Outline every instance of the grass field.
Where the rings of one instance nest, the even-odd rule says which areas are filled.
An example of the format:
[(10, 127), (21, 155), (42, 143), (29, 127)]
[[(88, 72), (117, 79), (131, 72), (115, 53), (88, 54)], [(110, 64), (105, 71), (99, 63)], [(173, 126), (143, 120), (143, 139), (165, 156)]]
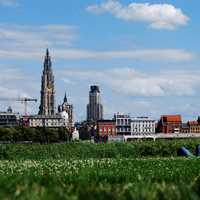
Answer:
[[(155, 143), (150, 142), (123, 144), (119, 143), (107, 144), (83, 144), (79, 143), (73, 144), (47, 145), (4, 145), (0, 146), (0, 153), (1, 157), (0, 164), (0, 199), (141, 199), (200, 199), (200, 158), (180, 158), (176, 156), (178, 146), (183, 145), (194, 151), (196, 144), (200, 141), (167, 141)], [(138, 150), (143, 150), (142, 157)], [(170, 149), (168, 152), (166, 146)], [(161, 153), (162, 149), (165, 153)]]

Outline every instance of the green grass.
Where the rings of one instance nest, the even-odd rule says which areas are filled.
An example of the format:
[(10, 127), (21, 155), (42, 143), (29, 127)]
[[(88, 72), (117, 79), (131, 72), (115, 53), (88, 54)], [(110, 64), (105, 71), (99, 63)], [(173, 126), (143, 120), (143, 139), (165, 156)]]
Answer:
[(79, 143), (56, 144), (42, 145), (37, 144), (29, 145), (12, 144), (10, 145), (0, 145), (0, 159), (18, 160), (25, 159), (32, 159), (37, 160), (49, 158), (56, 159), (73, 159), (102, 158), (129, 158), (152, 157), (166, 157), (177, 156), (177, 152), (180, 147), (185, 146), (194, 153), (195, 153), (196, 144), (200, 144), (200, 140), (198, 139), (196, 140), (166, 140), (154, 142), (152, 141), (143, 141), (128, 143), (117, 143), (101, 144)]
[(177, 151), (182, 145), (194, 152), (196, 145), (200, 143), (200, 140), (172, 140), (174, 141), (146, 142), (122, 143), (98, 144), (76, 143), (62, 144), (40, 145), (0, 145), (0, 199), (49, 199), (85, 199), (89, 200), (108, 199), (135, 199), (133, 200), (152, 199), (176, 199), (200, 199), (200, 158), (183, 158), (177, 157)]
[(99, 159), (77, 160), (54, 160), (32, 161), (0, 161), (0, 198), (3, 199), (199, 199), (200, 179), (200, 161), (199, 159), (161, 158), (133, 159), (124, 159)]

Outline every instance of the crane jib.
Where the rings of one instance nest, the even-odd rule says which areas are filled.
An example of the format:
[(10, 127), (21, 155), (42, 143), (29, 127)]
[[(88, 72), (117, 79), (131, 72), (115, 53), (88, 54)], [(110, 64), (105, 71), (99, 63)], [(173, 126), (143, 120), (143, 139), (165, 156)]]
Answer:
[(25, 116), (27, 116), (27, 112), (28, 102), (37, 102), (37, 99), (33, 98), (28, 98), (24, 97), (26, 98), (0, 98), (0, 101), (16, 101), (20, 102), (24, 104), (24, 112)]

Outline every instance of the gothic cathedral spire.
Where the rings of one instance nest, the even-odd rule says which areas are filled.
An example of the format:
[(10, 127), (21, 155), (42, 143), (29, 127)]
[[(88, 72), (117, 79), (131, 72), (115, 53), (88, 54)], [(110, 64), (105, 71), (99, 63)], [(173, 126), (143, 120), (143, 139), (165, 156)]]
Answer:
[(65, 103), (69, 102), (67, 100), (67, 95), (65, 91), (64, 102)]
[(39, 115), (41, 115), (50, 116), (55, 114), (55, 97), (54, 82), (54, 78), (52, 69), (52, 65), (51, 58), (49, 54), (49, 50), (47, 48), (46, 52), (46, 56), (45, 56), (43, 72), (41, 82), (41, 100), (39, 110)]

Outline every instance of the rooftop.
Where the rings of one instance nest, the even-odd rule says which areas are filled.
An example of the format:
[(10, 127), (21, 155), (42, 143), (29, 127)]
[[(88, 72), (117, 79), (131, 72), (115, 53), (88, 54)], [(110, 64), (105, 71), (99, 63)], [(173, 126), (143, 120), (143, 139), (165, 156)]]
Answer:
[(10, 115), (9, 116), (13, 115), (17, 115), (18, 117), (19, 113), (15, 113), (5, 112), (0, 112), (0, 115), (8, 115), (6, 116)]
[(98, 120), (97, 123), (115, 123), (115, 121), (113, 120)]
[(148, 117), (135, 117), (137, 118), (132, 118), (132, 121), (157, 121)]
[(28, 116), (28, 118), (33, 119), (61, 119), (62, 118), (61, 115), (54, 115), (50, 116), (40, 115), (30, 115), (32, 116)]
[(182, 122), (182, 118), (181, 115), (163, 115), (162, 117), (161, 115), (161, 120), (162, 118), (163, 122), (172, 122), (175, 123), (173, 122), (178, 123)]
[(198, 125), (200, 124), (196, 121), (188, 121), (188, 124), (189, 126), (194, 125)]

